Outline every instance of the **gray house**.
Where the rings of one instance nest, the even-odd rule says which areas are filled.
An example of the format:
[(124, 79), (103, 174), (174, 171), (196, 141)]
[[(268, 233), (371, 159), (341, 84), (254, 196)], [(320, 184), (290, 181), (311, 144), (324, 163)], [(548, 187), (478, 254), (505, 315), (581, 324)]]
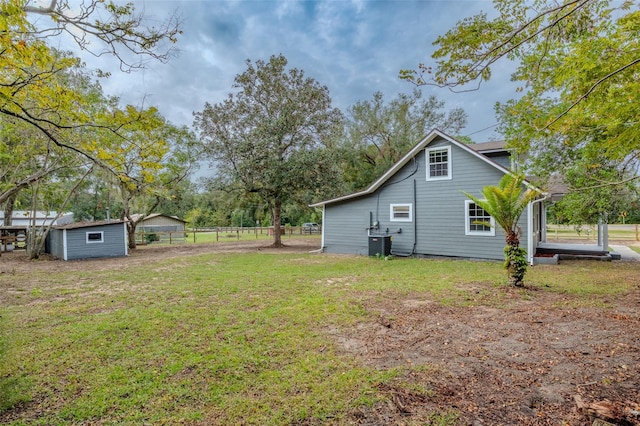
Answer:
[[(433, 130), (370, 187), (360, 192), (321, 202), (311, 205), (323, 209), (322, 246), (324, 252), (333, 253), (372, 255), (379, 254), (439, 256), (502, 260), (505, 237), (501, 228), (484, 226), (479, 221), (494, 221), (486, 212), (466, 197), (461, 190), (479, 196), (484, 185), (497, 185), (504, 174), (509, 173), (510, 157), (503, 145), (495, 144), (466, 145), (438, 130)], [(544, 236), (545, 216), (542, 197), (529, 205), (520, 220), (522, 245), (527, 251), (531, 263), (538, 243)]]
[(127, 235), (125, 221), (111, 221), (89, 222), (82, 222), (53, 227), (48, 234), (45, 246), (46, 252), (61, 259), (66, 260), (128, 256)]

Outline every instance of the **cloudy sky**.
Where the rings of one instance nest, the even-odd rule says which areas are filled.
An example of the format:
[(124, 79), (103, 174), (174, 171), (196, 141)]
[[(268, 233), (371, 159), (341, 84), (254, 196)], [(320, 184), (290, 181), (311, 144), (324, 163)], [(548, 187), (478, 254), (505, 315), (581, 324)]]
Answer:
[[(401, 92), (409, 93), (414, 87), (398, 78), (399, 69), (414, 68), (419, 62), (429, 62), (433, 41), (463, 18), (482, 11), (491, 14), (493, 10), (491, 1), (451, 0), (259, 0), (132, 0), (150, 19), (160, 22), (173, 13), (181, 18), (184, 32), (177, 44), (178, 53), (168, 64), (150, 63), (147, 69), (130, 74), (118, 73), (112, 58), (95, 59), (83, 56), (90, 68), (113, 69), (113, 76), (102, 84), (106, 93), (120, 97), (125, 103), (156, 105), (163, 115), (176, 124), (192, 125), (192, 112), (202, 110), (205, 102), (215, 104), (226, 98), (232, 87), (234, 77), (246, 69), (245, 60), (268, 60), (271, 55), (283, 54), (289, 60), (289, 66), (298, 68), (328, 87), (335, 106), (346, 112), (347, 107), (360, 100), (371, 99), (374, 92), (381, 91), (388, 101)], [(423, 88), (424, 95), (434, 94), (445, 101), (448, 108), (462, 106), (468, 113), (469, 123), (463, 133), (480, 142), (498, 137), (491, 126), (496, 123), (493, 108), (496, 101), (509, 99), (513, 95), (515, 86), (509, 81), (508, 63), (493, 71), (494, 79), (477, 91), (456, 94), (445, 89)]]

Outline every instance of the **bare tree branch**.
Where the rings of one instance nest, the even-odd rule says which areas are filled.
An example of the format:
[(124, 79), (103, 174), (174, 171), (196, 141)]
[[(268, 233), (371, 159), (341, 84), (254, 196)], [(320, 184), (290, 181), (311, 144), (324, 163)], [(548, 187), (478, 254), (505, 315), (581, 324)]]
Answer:
[[(31, 34), (40, 38), (46, 38), (66, 33), (83, 50), (97, 57), (107, 54), (112, 55), (120, 62), (120, 70), (127, 72), (144, 67), (146, 59), (154, 59), (166, 63), (175, 50), (173, 46), (182, 32), (180, 28), (182, 21), (175, 13), (159, 25), (148, 24), (143, 12), (137, 14), (132, 3), (120, 6), (110, 1), (86, 0), (80, 4), (80, 11), (72, 16), (68, 0), (52, 0), (47, 7), (35, 7), (28, 4), (22, 8), (27, 13), (52, 17), (53, 26), (33, 30)], [(93, 18), (101, 12), (107, 12), (108, 18), (104, 20)], [(92, 47), (92, 41), (99, 41), (102, 47)]]

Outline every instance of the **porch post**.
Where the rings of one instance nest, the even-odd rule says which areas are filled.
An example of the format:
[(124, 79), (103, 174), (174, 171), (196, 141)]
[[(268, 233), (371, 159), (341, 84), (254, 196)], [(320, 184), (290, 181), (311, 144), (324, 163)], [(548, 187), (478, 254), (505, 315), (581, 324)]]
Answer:
[(602, 218), (601, 216), (598, 220), (597, 227), (597, 244), (599, 247), (603, 247), (603, 238), (602, 234), (603, 228), (603, 223)]
[(326, 208), (326, 204), (323, 204), (322, 209), (321, 233), (321, 251), (324, 252), (325, 246), (325, 226)]
[(534, 244), (533, 213), (533, 202), (530, 202), (527, 206), (527, 255), (530, 265), (533, 266), (534, 262)]
[(541, 215), (541, 221), (540, 225), (541, 233), (540, 241), (543, 242), (547, 242), (547, 207), (543, 201), (540, 205)]

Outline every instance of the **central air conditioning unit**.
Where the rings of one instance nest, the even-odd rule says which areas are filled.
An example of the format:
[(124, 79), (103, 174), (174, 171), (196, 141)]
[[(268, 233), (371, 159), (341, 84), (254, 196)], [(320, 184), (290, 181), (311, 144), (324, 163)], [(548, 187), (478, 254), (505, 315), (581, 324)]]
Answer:
[(391, 236), (384, 236), (369, 236), (369, 256), (387, 256), (391, 255)]

